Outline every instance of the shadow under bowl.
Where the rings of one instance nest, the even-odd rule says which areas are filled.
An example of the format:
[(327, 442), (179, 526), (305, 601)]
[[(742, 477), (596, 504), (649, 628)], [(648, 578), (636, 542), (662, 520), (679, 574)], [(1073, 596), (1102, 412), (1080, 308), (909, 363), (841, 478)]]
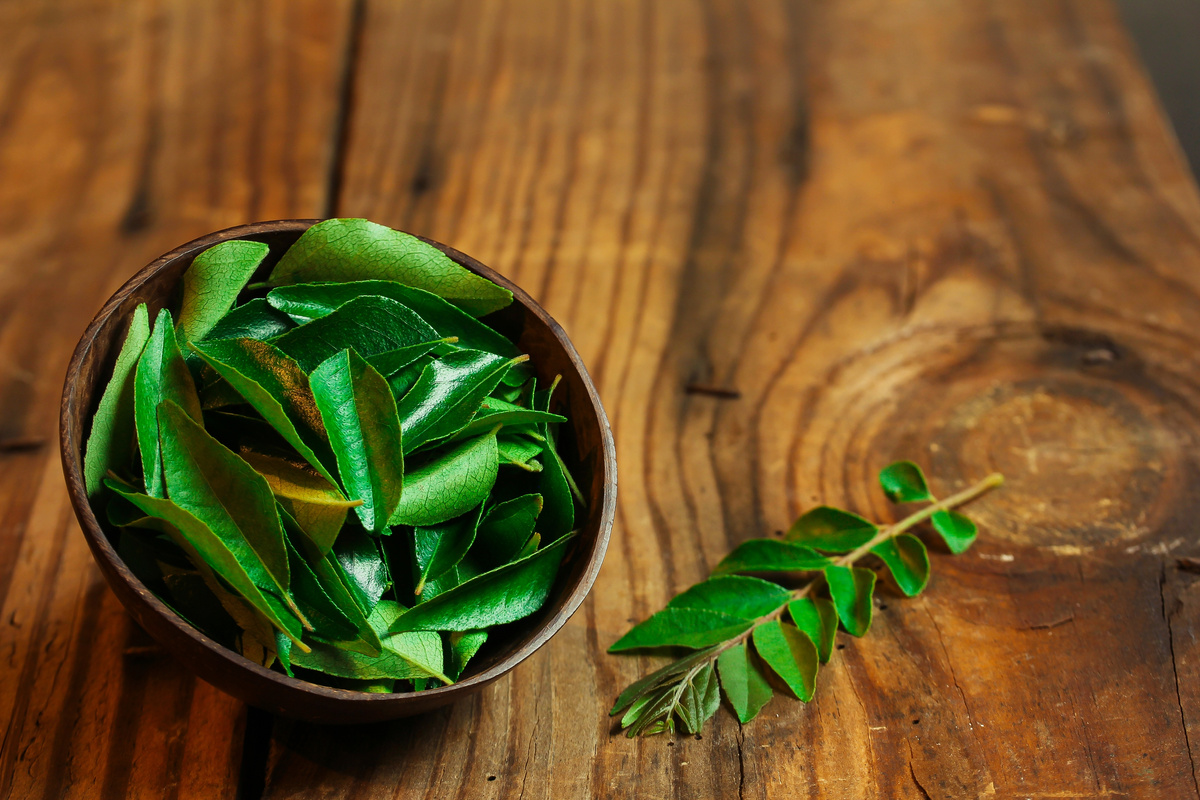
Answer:
[(287, 676), (254, 663), (218, 644), (178, 616), (136, 578), (116, 553), (112, 529), (97, 518), (87, 498), (82, 473), (82, 449), (95, 410), (137, 304), (147, 303), (152, 320), (160, 308), (176, 302), (183, 273), (199, 252), (231, 238), (267, 243), (271, 252), (253, 280), (264, 278), (286, 249), (317, 220), (282, 220), (237, 226), (201, 237), (157, 258), (129, 280), (104, 305), (80, 339), (67, 370), (60, 416), (61, 459), (71, 502), (92, 553), (112, 590), (138, 624), (173, 656), (206, 681), (249, 704), (291, 718), (323, 723), (364, 723), (420, 714), (477, 692), (506, 673), (546, 643), (579, 607), (595, 580), (604, 557), (615, 513), (616, 491), (615, 449), (609, 425), (595, 388), (577, 352), (560, 326), (525, 292), (489, 268), (450, 247), (425, 239), (457, 263), (513, 292), (515, 303), (488, 318), (489, 324), (514, 339), (530, 359), (541, 386), (559, 374), (563, 377), (553, 405), (569, 418), (561, 433), (560, 450), (587, 501), (553, 588), (541, 611), (495, 631), (501, 635), (480, 653), (457, 684), (419, 692), (375, 694), (326, 687)]

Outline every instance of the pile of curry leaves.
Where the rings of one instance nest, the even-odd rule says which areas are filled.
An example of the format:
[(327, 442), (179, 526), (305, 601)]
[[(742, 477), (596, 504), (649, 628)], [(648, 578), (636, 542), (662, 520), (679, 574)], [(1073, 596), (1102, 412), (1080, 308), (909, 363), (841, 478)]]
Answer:
[[(782, 539), (755, 539), (742, 543), (716, 566), (710, 578), (673, 597), (665, 608), (631, 629), (608, 649), (615, 652), (677, 648), (693, 651), (630, 685), (617, 699), (610, 714), (622, 714), (620, 725), (630, 737), (675, 731), (677, 721), (687, 733), (696, 733), (718, 710), (722, 692), (740, 723), (750, 722), (776, 693), (773, 684), (805, 703), (814, 697), (819, 666), (830, 661), (839, 624), (850, 635), (861, 638), (871, 626), (877, 572), (858, 562), (871, 560), (887, 571), (902, 594), (913, 598), (926, 588), (930, 575), (930, 557), (923, 541), (908, 531), (927, 520), (952, 554), (964, 553), (977, 538), (976, 524), (954, 508), (1002, 484), (1004, 478), (997, 473), (944, 500), (935, 499), (919, 466), (903, 460), (887, 466), (878, 476), (885, 495), (895, 503), (927, 503), (894, 525), (879, 525), (851, 512), (827, 506), (817, 507), (798, 518)], [(797, 589), (759, 578), (757, 574), (804, 577)]]
[(526, 356), (486, 320), (514, 300), (509, 291), (475, 275), (419, 239), (364, 220), (333, 219), (312, 226), (281, 256), (265, 283), (248, 283), (269, 255), (267, 244), (229, 240), (198, 254), (184, 275), (176, 314), (161, 309), (151, 327), (147, 306), (138, 306), (92, 423), (85, 454), (85, 484), (93, 509), (115, 529), (119, 554), (137, 576), (179, 615), (213, 639), (258, 663), (328, 686), (384, 693), (456, 681), (496, 627), (514, 622), (539, 610), (550, 593), (582, 499), (555, 445), (557, 427), (567, 419), (548, 410), (555, 385), (539, 386)]

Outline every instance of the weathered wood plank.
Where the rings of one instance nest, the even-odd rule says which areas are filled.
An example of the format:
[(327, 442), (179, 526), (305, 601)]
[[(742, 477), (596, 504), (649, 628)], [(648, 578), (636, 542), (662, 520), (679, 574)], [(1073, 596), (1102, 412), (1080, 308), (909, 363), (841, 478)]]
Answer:
[(237, 785), (245, 711), (242, 705), (196, 681), (164, 656), (135, 628), (100, 580), (69, 507), (54, 444), (62, 373), (75, 341), (106, 296), (152, 256), (200, 234), (250, 219), (322, 214), (340, 102), (338, 77), (347, 42), (350, 3), (221, 2), (200, 4), (84, 1), (65, 3), (9, 3), (0, 8), (0, 437), (44, 441), (44, 446), (0, 454), (0, 659), (0, 723), (0, 797), (232, 797)]
[[(621, 466), (620, 514), (605, 569), (588, 603), (548, 648), (472, 702), (426, 717), (355, 732), (279, 723), (266, 794), (271, 797), (513, 796), (1193, 797), (1194, 698), (1186, 687), (1193, 607), (1187, 584), (1162, 580), (1169, 553), (1194, 552), (1200, 372), (1193, 357), (1200, 302), (1200, 200), (1113, 11), (1106, 2), (764, 2), (367, 3), (338, 210), (427, 234), (467, 251), (528, 287), (570, 331), (598, 382), (615, 427)], [(999, 467), (1011, 484), (975, 507), (985, 535), (975, 552), (957, 559), (938, 553), (930, 594), (912, 602), (882, 594), (876, 631), (863, 640), (845, 639), (811, 706), (778, 700), (744, 730), (723, 710), (701, 739), (630, 741), (613, 735), (604, 711), (621, 686), (649, 669), (649, 661), (602, 654), (624, 629), (706, 572), (734, 542), (780, 529), (814, 502), (845, 503), (886, 518), (872, 473), (895, 456), (925, 462), (942, 493)], [(691, 381), (738, 388), (736, 401), (684, 393)]]

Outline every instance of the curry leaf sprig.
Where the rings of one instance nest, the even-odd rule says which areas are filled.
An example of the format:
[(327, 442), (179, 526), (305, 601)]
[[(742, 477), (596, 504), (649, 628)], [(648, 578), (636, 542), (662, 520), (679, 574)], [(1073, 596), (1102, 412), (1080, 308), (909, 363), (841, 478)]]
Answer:
[[(771, 675), (796, 698), (808, 703), (815, 694), (819, 666), (830, 661), (838, 625), (856, 638), (865, 635), (871, 624), (877, 573), (858, 564), (869, 557), (882, 562), (903, 594), (912, 598), (926, 588), (931, 567), (925, 543), (908, 531), (927, 520), (953, 554), (961, 553), (972, 545), (978, 532), (973, 521), (954, 509), (1003, 484), (1003, 477), (996, 473), (941, 501), (933, 496), (919, 466), (905, 460), (888, 465), (878, 476), (886, 496), (895, 503), (926, 502), (925, 506), (893, 524), (879, 526), (854, 513), (823, 505), (802, 515), (782, 538), (745, 541), (718, 564), (710, 578), (674, 597), (664, 609), (633, 628), (609, 648), (609, 653), (668, 647), (685, 648), (694, 651), (631, 685), (617, 698), (610, 714), (622, 714), (620, 725), (630, 737), (675, 731), (677, 721), (687, 733), (697, 733), (719, 707), (718, 685), (741, 724), (751, 721), (774, 695)], [(813, 574), (795, 590), (744, 573), (809, 573)]]
[[(107, 518), (118, 552), (138, 578), (198, 630), (250, 659), (312, 681), (363, 691), (388, 692), (456, 681), (495, 630), (538, 611), (547, 600), (583, 503), (556, 445), (556, 428), (568, 419), (549, 410), (558, 381), (539, 386), (528, 355), (488, 320), (513, 300), (511, 292), (467, 270), (421, 239), (364, 220), (332, 219), (313, 225), (269, 265), (270, 247), (253, 241), (225, 241), (198, 254), (182, 277), (179, 304), (152, 317), (144, 304), (137, 308), (92, 422), (84, 459), (85, 487), (99, 518)], [(250, 281), (270, 266), (267, 281)]]

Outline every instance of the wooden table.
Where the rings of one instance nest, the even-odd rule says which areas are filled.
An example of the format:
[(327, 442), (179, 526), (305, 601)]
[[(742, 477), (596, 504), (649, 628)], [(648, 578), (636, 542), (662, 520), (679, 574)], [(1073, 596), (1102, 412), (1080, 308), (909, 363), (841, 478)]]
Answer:
[[(362, 0), (33, 0), (0, 4), (0, 597), (0, 795), (23, 798), (549, 797), (1196, 798), (1200, 733), (1200, 577), (1178, 567), (1177, 557), (1200, 554), (1200, 362), (1200, 197), (1108, 0), (640, 0), (454, 2)], [(361, 215), (453, 244), (525, 285), (568, 329), (597, 380), (616, 432), (621, 472), (620, 511), (605, 567), (588, 602), (551, 644), (476, 699), (421, 718), (346, 730), (269, 719), (190, 677), (136, 630), (97, 575), (66, 499), (54, 438), (61, 378), (70, 348), (101, 301), (149, 258), (194, 236), (246, 220)], [(784, 528), (803, 509), (825, 501), (888, 518), (873, 471), (904, 456), (924, 464), (940, 494), (998, 468), (1010, 484), (973, 507), (984, 533), (976, 549), (958, 559), (938, 550), (929, 593), (912, 601), (881, 593), (874, 630), (864, 640), (845, 638), (811, 705), (778, 699), (744, 729), (723, 709), (701, 738), (624, 739), (605, 715), (614, 695), (652, 662), (603, 652), (623, 631), (708, 571), (734, 543)], [(736, 400), (686, 392), (696, 383), (737, 389)]]

